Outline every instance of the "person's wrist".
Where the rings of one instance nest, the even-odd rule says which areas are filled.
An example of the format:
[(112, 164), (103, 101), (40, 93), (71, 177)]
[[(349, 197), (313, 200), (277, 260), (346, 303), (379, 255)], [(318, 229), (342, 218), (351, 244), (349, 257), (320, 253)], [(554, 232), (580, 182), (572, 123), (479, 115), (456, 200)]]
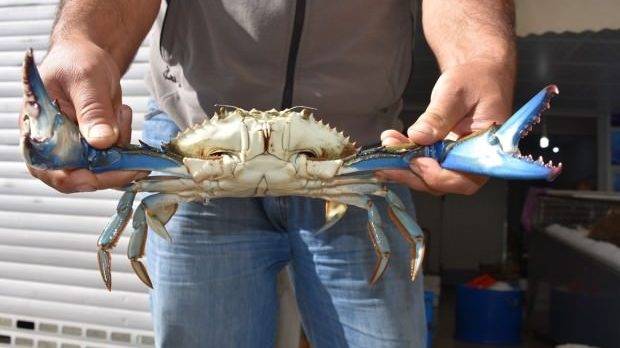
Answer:
[(517, 57), (516, 48), (514, 42), (508, 41), (502, 41), (494, 43), (485, 43), (484, 41), (474, 47), (469, 46), (466, 48), (447, 50), (443, 48), (439, 48), (439, 52), (437, 52), (437, 59), (441, 70), (444, 71), (456, 66), (470, 64), (483, 64), (491, 67), (495, 67), (512, 70), (516, 70), (516, 63)]
[(54, 29), (50, 37), (50, 41), (49, 50), (52, 50), (56, 48), (77, 48), (88, 47), (93, 48), (95, 47), (101, 50), (109, 52), (109, 50), (104, 43), (100, 42), (91, 36), (87, 30), (81, 30), (69, 29), (69, 25), (63, 25), (59, 23)]
[[(115, 51), (121, 51), (110, 48), (100, 44), (87, 35), (80, 33), (70, 32), (72, 33), (54, 33), (51, 39), (48, 54), (44, 59), (44, 62), (50, 54), (54, 54), (57, 52), (68, 52), (77, 50), (82, 52), (76, 55), (86, 59), (92, 59), (95, 61), (107, 60), (106, 65), (111, 63), (114, 69), (120, 74), (121, 68), (125, 64), (124, 59), (121, 54), (115, 54)], [(84, 52), (89, 52), (89, 54), (80, 54)]]
[[(82, 67), (85, 73), (91, 69), (101, 69), (105, 66), (105, 70), (111, 72), (113, 76), (120, 76), (120, 65), (119, 60), (110, 52), (97, 44), (84, 35), (77, 34), (73, 36), (68, 35), (56, 39), (52, 41), (46, 55), (43, 60), (43, 66), (50, 60), (55, 60), (54, 65), (70, 63)], [(61, 60), (68, 60), (72, 61), (62, 63)]]

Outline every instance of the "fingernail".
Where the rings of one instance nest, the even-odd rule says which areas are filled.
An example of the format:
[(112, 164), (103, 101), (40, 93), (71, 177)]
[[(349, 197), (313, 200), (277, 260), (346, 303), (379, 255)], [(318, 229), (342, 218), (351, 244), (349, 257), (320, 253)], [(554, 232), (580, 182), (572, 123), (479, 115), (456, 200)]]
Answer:
[(76, 187), (76, 191), (81, 192), (92, 192), (96, 190), (95, 187), (92, 186), (87, 184), (81, 184)]
[(109, 125), (105, 124), (97, 124), (92, 126), (91, 126), (88, 131), (88, 137), (89, 139), (98, 138), (105, 138), (109, 137), (114, 136), (114, 132), (113, 128)]

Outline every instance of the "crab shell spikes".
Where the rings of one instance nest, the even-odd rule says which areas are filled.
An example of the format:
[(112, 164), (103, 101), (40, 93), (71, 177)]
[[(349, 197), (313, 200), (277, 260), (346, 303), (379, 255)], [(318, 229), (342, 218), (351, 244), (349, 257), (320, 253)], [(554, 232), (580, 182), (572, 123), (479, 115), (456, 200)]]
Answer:
[(215, 117), (219, 117), (222, 118), (226, 117), (226, 115), (228, 111), (225, 106), (220, 106), (216, 113)]
[(313, 114), (311, 110), (306, 108), (303, 108), (301, 114), (302, 112), (302, 117), (307, 120), (311, 118), (309, 117), (313, 117)]
[(219, 104), (215, 104), (216, 109), (214, 113), (213, 118), (223, 119), (238, 111), (244, 113), (248, 113), (248, 111), (238, 107), (230, 105)]

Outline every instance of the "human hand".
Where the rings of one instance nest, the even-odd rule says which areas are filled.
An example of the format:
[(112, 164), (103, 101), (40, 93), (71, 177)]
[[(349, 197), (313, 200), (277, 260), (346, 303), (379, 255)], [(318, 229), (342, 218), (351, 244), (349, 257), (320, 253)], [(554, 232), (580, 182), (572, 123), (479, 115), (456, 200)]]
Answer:
[[(56, 99), (61, 110), (67, 117), (77, 122), (81, 133), (89, 144), (98, 149), (104, 149), (116, 145), (127, 145), (131, 137), (131, 128), (132, 110), (121, 102), (120, 73), (116, 64), (110, 55), (98, 46), (86, 40), (73, 40), (69, 42), (55, 42), (39, 68), (43, 82), (52, 100)], [(146, 174), (144, 172), (130, 171), (120, 171), (95, 174), (86, 169), (66, 170), (41, 170), (28, 166), (30, 173), (58, 191), (66, 193), (95, 190), (122, 186)], [(19, 120), (21, 126), (26, 108), (22, 107)]]
[[(509, 117), (512, 105), (514, 76), (513, 68), (487, 60), (479, 60), (452, 66), (444, 71), (437, 81), (432, 91), (430, 103), (426, 110), (408, 130), (406, 136), (395, 130), (386, 130), (381, 135), (382, 145), (392, 145), (411, 142), (423, 145), (427, 145), (446, 139), (456, 139), (476, 131), (483, 130), (495, 122), (499, 124)], [(407, 185), (415, 190), (428, 192), (438, 195), (448, 193), (473, 194), (487, 181), (486, 177), (442, 169), (436, 160), (429, 158), (416, 158), (409, 163), (411, 171), (395, 170), (386, 170), (380, 174), (387, 178)]]

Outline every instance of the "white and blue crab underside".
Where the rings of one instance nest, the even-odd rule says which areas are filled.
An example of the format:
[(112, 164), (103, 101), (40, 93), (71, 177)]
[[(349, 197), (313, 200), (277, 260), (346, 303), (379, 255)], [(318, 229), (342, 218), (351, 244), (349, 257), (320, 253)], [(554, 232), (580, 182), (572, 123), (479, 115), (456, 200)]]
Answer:
[[(110, 252), (117, 243), (124, 229), (131, 221), (132, 231), (129, 242), (128, 257), (136, 274), (148, 287), (153, 285), (141, 260), (144, 255), (148, 227), (164, 239), (171, 239), (165, 227), (181, 202), (205, 202), (222, 197), (297, 196), (325, 199), (325, 224), (317, 233), (327, 230), (345, 214), (348, 205), (367, 210), (369, 236), (377, 256), (375, 267), (369, 277), (370, 285), (376, 283), (389, 265), (390, 250), (379, 213), (371, 197), (380, 197), (387, 201), (388, 215), (411, 246), (411, 280), (415, 279), (421, 267), (425, 249), (423, 233), (401, 201), (374, 173), (384, 169), (409, 169), (410, 159), (421, 156), (434, 158), (446, 169), (509, 179), (554, 179), (561, 171), (561, 166), (524, 156), (518, 151), (518, 144), (549, 105), (550, 98), (558, 92), (553, 84), (539, 92), (501, 126), (493, 125), (487, 129), (455, 141), (446, 140), (427, 146), (408, 144), (397, 146), (381, 146), (360, 151), (345, 135), (315, 118), (311, 109), (300, 107), (279, 111), (244, 110), (236, 107), (221, 107), (213, 117), (180, 133), (168, 143), (158, 147), (143, 144), (99, 150), (90, 146), (81, 135), (75, 123), (68, 119), (47, 95), (30, 51), (26, 55), (23, 68), (24, 110), (20, 122), (22, 133), (20, 144), (23, 157), (28, 165), (42, 170), (86, 168), (94, 172), (117, 170), (145, 170), (159, 173), (136, 181), (120, 189), (124, 192), (117, 206), (117, 213), (103, 231), (98, 242), (99, 267), (106, 287), (111, 289)], [(138, 192), (153, 193), (140, 201), (134, 211), (134, 200)]]

